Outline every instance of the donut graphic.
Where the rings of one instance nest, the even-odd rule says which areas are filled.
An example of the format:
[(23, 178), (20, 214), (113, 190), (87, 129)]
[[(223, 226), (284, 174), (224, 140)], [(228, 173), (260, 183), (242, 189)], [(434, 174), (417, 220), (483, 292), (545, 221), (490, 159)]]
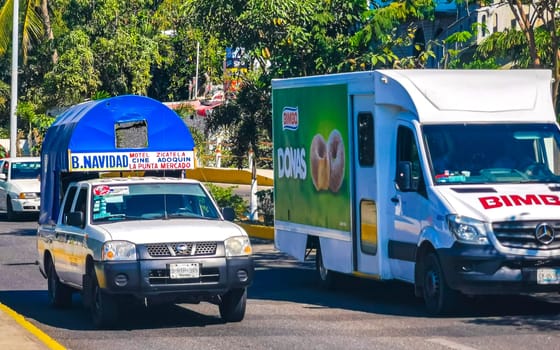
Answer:
[(310, 148), (311, 168), (312, 181), (316, 191), (329, 190), (335, 194), (339, 191), (344, 178), (345, 162), (345, 151), (343, 139), (341, 134), (337, 129), (333, 129), (330, 134), (328, 140), (325, 140), (321, 134), (317, 134), (313, 137)]

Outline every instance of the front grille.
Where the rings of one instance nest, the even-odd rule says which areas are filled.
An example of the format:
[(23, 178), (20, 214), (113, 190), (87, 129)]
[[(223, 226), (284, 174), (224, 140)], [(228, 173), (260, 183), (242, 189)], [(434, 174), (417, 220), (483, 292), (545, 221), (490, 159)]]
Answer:
[[(540, 250), (551, 250), (560, 249), (560, 221), (521, 221), (517, 222), (497, 222), (492, 224), (493, 231), (496, 238), (503, 247), (514, 248)], [(548, 244), (541, 243), (536, 239), (535, 234), (537, 227), (544, 223), (548, 224), (555, 231), (554, 240)]]
[(216, 283), (220, 282), (219, 281), (220, 276), (218, 268), (206, 268), (202, 267), (200, 270), (200, 275), (198, 278), (190, 279), (171, 279), (169, 275), (169, 269), (159, 269), (150, 271), (149, 276), (149, 283), (153, 285), (186, 284)]
[(147, 244), (146, 246), (148, 254), (152, 257), (188, 256), (202, 256), (215, 255), (217, 248), (217, 242), (176, 242), (174, 243), (163, 243)]

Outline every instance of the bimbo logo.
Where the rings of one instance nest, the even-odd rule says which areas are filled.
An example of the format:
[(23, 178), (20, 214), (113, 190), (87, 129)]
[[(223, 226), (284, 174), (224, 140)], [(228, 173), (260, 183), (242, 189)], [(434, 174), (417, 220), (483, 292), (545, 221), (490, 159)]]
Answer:
[(283, 130), (290, 130), (294, 131), (297, 130), (299, 123), (299, 119), (298, 108), (296, 107), (284, 107), (282, 114), (282, 122)]
[(490, 209), (503, 207), (526, 206), (538, 205), (551, 206), (560, 206), (560, 200), (559, 196), (551, 194), (528, 194), (526, 195), (506, 195), (496, 196), (480, 197), (479, 200), (484, 209)]

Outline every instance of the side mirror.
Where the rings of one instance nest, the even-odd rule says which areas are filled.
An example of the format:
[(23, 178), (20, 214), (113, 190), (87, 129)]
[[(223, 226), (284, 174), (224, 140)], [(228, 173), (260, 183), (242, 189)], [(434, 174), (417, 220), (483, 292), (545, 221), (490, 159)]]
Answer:
[(396, 180), (397, 189), (400, 191), (405, 192), (413, 190), (412, 181), (412, 163), (409, 161), (399, 161), (397, 168)]
[(7, 178), (6, 174), (2, 173), (0, 173), (0, 180), (4, 180), (4, 182)]
[(225, 207), (223, 208), (222, 209), (222, 214), (225, 220), (230, 221), (234, 221), (235, 217), (235, 211), (230, 207)]
[(65, 214), (65, 220), (66, 224), (77, 227), (83, 227), (84, 223), (84, 213), (80, 211), (76, 211), (78, 212), (72, 212)]

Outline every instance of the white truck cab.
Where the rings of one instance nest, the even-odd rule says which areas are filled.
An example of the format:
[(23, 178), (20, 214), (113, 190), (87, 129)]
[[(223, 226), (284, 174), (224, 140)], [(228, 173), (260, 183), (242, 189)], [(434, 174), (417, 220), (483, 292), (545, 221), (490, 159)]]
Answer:
[(417, 296), (423, 297), (428, 311), (437, 314), (452, 312), (460, 295), (560, 292), (560, 133), (551, 99), (551, 72), (546, 70), (478, 71), (460, 70), (381, 70), (375, 71), (273, 80), (273, 112), (275, 204), (275, 244), (277, 248), (301, 260), (307, 259), (310, 250), (315, 250), (318, 275), (322, 284), (330, 286), (336, 283), (336, 272), (383, 280), (395, 279), (414, 284)]
[(15, 220), (19, 215), (26, 214), (38, 214), (40, 205), (40, 157), (9, 157), (0, 159), (0, 212), (6, 213), (7, 220)]
[[(192, 139), (182, 120), (160, 102), (138, 96), (123, 96), (76, 106), (59, 117), (46, 135), (42, 157), (46, 182), (41, 200), (44, 204), (37, 234), (38, 261), (40, 270), (48, 281), (49, 302), (57, 308), (71, 305), (73, 292), (81, 292), (84, 305), (90, 310), (95, 327), (109, 327), (117, 324), (121, 303), (138, 301), (147, 306), (160, 303), (196, 303), (204, 301), (218, 304), (221, 317), (227, 322), (238, 322), (244, 318), (248, 286), (252, 283), (254, 269), (251, 244), (247, 232), (232, 222), (234, 214), (231, 208), (219, 208), (210, 194), (199, 181), (175, 176), (192, 163)], [(88, 127), (88, 115), (99, 113), (112, 122), (107, 125), (124, 123), (128, 129), (131, 124), (127, 116), (133, 115), (135, 125), (150, 126), (145, 130), (148, 143), (159, 149), (111, 150), (113, 146), (87, 153), (87, 140), (80, 137), (80, 125), (75, 125), (72, 133), (64, 134), (69, 124), (80, 120)], [(152, 129), (167, 137), (181, 136), (180, 145), (184, 150), (165, 151)], [(167, 170), (156, 176), (132, 177), (130, 171), (141, 166), (155, 173)], [(69, 146), (66, 153), (57, 152), (56, 148)], [(129, 176), (113, 177), (115, 172)], [(78, 135), (78, 143), (71, 142)], [(69, 138), (68, 144), (60, 141)], [(99, 128), (99, 118), (94, 125)]]

